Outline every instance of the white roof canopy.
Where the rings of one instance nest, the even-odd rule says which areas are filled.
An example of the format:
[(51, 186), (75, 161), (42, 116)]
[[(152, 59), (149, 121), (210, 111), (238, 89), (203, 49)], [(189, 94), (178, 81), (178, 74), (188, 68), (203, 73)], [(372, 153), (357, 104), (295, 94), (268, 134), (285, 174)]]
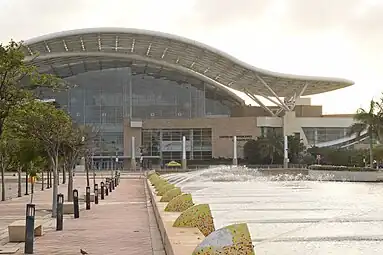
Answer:
[[(198, 42), (177, 36), (163, 33), (138, 29), (116, 28), (91, 28), (60, 32), (38, 37), (24, 42), (24, 48), (26, 59), (39, 67), (42, 72), (54, 72), (65, 69), (66, 77), (93, 70), (129, 66), (149, 67), (162, 71), (176, 70), (188, 76), (192, 76), (212, 85), (219, 90), (223, 90), (235, 100), (242, 101), (235, 93), (231, 92), (228, 88), (249, 93), (250, 94), (271, 97), (290, 97), (296, 95), (300, 96), (317, 94), (350, 86), (353, 82), (345, 79), (302, 76), (278, 73), (257, 68), (243, 62), (223, 52)], [(40, 53), (37, 57), (33, 56), (36, 52)]]

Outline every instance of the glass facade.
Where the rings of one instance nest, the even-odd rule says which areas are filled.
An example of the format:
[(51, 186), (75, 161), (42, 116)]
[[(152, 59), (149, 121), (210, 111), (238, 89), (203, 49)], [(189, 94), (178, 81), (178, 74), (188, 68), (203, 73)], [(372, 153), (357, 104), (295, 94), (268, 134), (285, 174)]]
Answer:
[(144, 154), (150, 156), (158, 156), (163, 159), (164, 163), (166, 163), (172, 160), (182, 160), (182, 139), (184, 135), (186, 139), (186, 158), (190, 160), (197, 160), (212, 159), (212, 132), (210, 128), (199, 128), (197, 129), (144, 129), (142, 132), (142, 146)]
[(261, 127), (261, 136), (263, 137), (267, 137), (269, 133), (270, 134), (274, 134), (276, 136), (283, 136), (283, 128), (277, 127)]
[(349, 129), (350, 128), (325, 127), (321, 127), (311, 128), (306, 127), (302, 128), (305, 134), (308, 141), (308, 144), (314, 146), (319, 143), (332, 141), (335, 140), (340, 139), (347, 136)]
[[(124, 118), (138, 119), (142, 120), (155, 118), (166, 119), (203, 117), (207, 115), (230, 115), (229, 107), (222, 103), (224, 97), (208, 85), (192, 77), (184, 76), (179, 73), (163, 70), (154, 74), (150, 68), (145, 68), (140, 71), (128, 67), (88, 72), (66, 78), (67, 81), (76, 86), (70, 90), (53, 94), (44, 91), (43, 97), (48, 98), (54, 98), (63, 109), (67, 110), (77, 123), (94, 126), (100, 132), (100, 137), (95, 154), (100, 156), (123, 155), (123, 128)], [(200, 148), (195, 155), (201, 157), (202, 140), (197, 137), (202, 137), (201, 130), (192, 136), (196, 138), (192, 148)], [(183, 139), (181, 133), (173, 132), (169, 139), (168, 132), (164, 131), (163, 135), (165, 140)], [(163, 153), (163, 157), (174, 158), (176, 152)], [(152, 143), (151, 148), (151, 154), (159, 154)], [(160, 136), (154, 132), (153, 136)], [(144, 139), (145, 143), (149, 141)]]

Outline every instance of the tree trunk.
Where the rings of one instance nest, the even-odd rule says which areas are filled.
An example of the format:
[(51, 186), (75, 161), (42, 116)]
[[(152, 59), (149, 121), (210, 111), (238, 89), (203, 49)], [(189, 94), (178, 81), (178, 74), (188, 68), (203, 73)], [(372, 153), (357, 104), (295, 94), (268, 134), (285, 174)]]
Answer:
[(41, 175), (41, 191), (44, 191), (44, 170), (42, 170)]
[(53, 169), (51, 169), (50, 172), (50, 188), (52, 188), (53, 172)]
[(89, 169), (88, 162), (86, 161), (89, 161), (85, 159), (85, 165), (86, 175), (87, 187), (90, 187), (89, 173)]
[(6, 193), (5, 184), (5, 170), (3, 166), (1, 168), (1, 194), (2, 192), (1, 197), (1, 201), (5, 201), (6, 194), (5, 191)]
[(18, 167), (17, 174), (18, 172), (18, 197), (21, 197), (22, 195), (22, 180), (21, 176), (22, 174), (21, 167)]
[(373, 168), (374, 161), (373, 152), (373, 138), (372, 131), (369, 127), (369, 146), (370, 162), (370, 167)]
[(72, 202), (73, 200), (73, 169), (70, 165), (68, 168), (68, 178), (67, 195), (67, 200), (68, 202)]
[(47, 184), (46, 188), (49, 189), (50, 187), (50, 170), (48, 167), (47, 172), (47, 178), (46, 182), (47, 180)]
[(32, 179), (31, 184), (31, 192), (30, 203), (32, 204), (33, 203), (34, 191), (34, 182)]
[(93, 190), (95, 188), (96, 180), (96, 172), (94, 167), (92, 166), (93, 180)]
[(29, 195), (28, 190), (28, 173), (26, 169), (25, 176), (25, 195)]
[(65, 184), (66, 182), (66, 165), (64, 162), (62, 172), (63, 175), (62, 180), (62, 184)]
[(51, 159), (53, 164), (53, 180), (52, 199), (52, 216), (54, 219), (57, 215), (57, 204), (58, 186), (58, 181), (59, 183), (58, 174), (58, 155), (57, 153), (54, 157), (54, 158)]

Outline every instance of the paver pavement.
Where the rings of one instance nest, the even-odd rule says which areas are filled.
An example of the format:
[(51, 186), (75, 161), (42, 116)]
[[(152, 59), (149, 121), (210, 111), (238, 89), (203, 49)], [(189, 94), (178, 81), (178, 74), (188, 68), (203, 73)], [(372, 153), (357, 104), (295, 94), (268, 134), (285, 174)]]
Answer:
[(64, 231), (56, 231), (52, 229), (48, 229), (42, 237), (36, 239), (35, 244), (35, 254), (49, 254), (66, 255), (81, 254), (79, 249), (83, 249), (91, 255), (104, 254), (115, 255), (113, 254), (136, 255), (150, 255), (155, 253), (155, 248), (161, 254), (161, 248), (156, 248), (154, 242), (158, 242), (158, 240), (153, 240), (153, 233), (150, 232), (155, 230), (149, 216), (147, 203), (148, 203), (145, 191), (144, 179), (121, 179), (120, 185), (102, 201), (97, 205), (92, 203), (91, 210), (87, 210), (81, 211), (79, 219), (68, 218), (64, 220)]

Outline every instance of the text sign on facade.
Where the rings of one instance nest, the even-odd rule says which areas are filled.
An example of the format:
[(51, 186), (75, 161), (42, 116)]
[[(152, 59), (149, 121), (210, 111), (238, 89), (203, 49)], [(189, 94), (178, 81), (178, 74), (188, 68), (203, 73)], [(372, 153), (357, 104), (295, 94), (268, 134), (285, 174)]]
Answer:
[[(161, 144), (161, 151), (165, 152), (176, 151), (182, 151), (182, 141), (162, 141)], [(185, 148), (186, 146), (186, 151), (191, 151), (191, 143), (190, 141), (186, 141)]]

